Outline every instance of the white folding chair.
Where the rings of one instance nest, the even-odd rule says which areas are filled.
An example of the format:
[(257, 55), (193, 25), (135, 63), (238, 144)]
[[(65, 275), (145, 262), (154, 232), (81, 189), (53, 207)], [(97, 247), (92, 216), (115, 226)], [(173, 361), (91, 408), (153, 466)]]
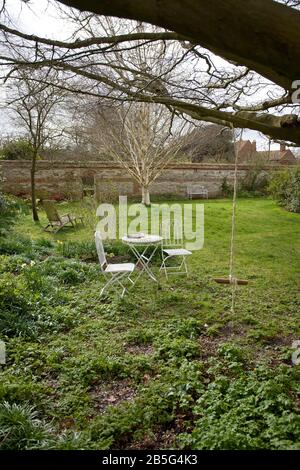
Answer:
[(105, 277), (109, 277), (106, 283), (102, 289), (100, 295), (110, 288), (114, 289), (119, 293), (118, 287), (122, 287), (121, 297), (123, 297), (127, 289), (122, 283), (123, 279), (128, 279), (133, 285), (134, 283), (130, 276), (135, 268), (135, 263), (130, 263), (108, 264), (106, 258), (101, 235), (100, 231), (95, 231), (95, 240), (96, 248), (102, 273)]
[[(183, 245), (182, 226), (176, 225), (176, 223), (173, 227), (173, 235), (171, 232), (171, 227), (170, 223), (163, 223), (161, 226), (161, 235), (163, 239), (162, 244), (162, 262), (160, 270), (164, 272), (168, 279), (168, 274), (184, 274), (188, 277), (188, 269), (186, 261), (186, 257), (192, 255), (192, 252), (185, 249)], [(168, 261), (175, 258), (180, 258), (181, 260), (180, 264), (174, 265), (168, 265)]]

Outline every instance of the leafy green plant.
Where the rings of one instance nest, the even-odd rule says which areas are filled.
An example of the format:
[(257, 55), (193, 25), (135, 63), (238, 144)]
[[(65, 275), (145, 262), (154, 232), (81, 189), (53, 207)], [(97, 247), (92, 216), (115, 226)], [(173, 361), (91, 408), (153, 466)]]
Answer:
[(95, 261), (97, 261), (97, 254), (95, 244), (93, 241), (89, 241), (75, 242), (68, 241), (66, 242), (57, 242), (57, 252), (62, 256), (66, 258), (77, 258)]
[(260, 195), (265, 194), (268, 183), (269, 175), (264, 171), (264, 167), (267, 162), (266, 157), (262, 157), (258, 158), (256, 157), (248, 164), (248, 168), (244, 177), (241, 183), (241, 191), (247, 192), (251, 194)]
[(222, 194), (224, 197), (228, 197), (232, 195), (233, 191), (232, 185), (231, 187), (228, 182), (227, 177), (224, 177), (222, 181), (221, 188)]
[[(24, 401), (32, 403), (38, 403), (40, 404), (47, 391), (47, 386), (41, 381), (34, 381), (30, 375), (28, 377), (28, 364), (26, 369), (23, 364), (22, 371), (18, 371), (18, 373), (12, 374), (10, 368), (2, 369), (0, 377), (0, 402), (8, 401), (11, 403), (24, 404)], [(18, 358), (21, 357), (21, 353), (17, 350), (12, 351), (12, 345), (9, 345), (8, 351), (8, 355), (13, 357), (14, 361), (18, 363)], [(28, 357), (27, 348), (24, 356)], [(22, 364), (23, 362), (23, 355), (22, 357)]]
[(71, 380), (79, 381), (81, 385), (88, 385), (96, 380), (101, 380), (116, 377), (124, 377), (127, 375), (122, 362), (118, 358), (101, 356), (99, 355), (93, 357), (82, 354), (82, 355), (75, 357), (66, 359), (66, 364), (69, 366), (64, 368), (64, 377)]
[(169, 360), (176, 360), (174, 361), (182, 360), (182, 358), (192, 358), (197, 357), (200, 353), (199, 345), (195, 342), (191, 340), (184, 338), (174, 338), (168, 337), (164, 341), (160, 339), (157, 351), (157, 356), (164, 359)]
[(21, 282), (16, 280), (13, 275), (9, 275), (5, 274), (5, 275), (0, 276), (0, 330), (3, 334), (8, 336), (21, 335), (29, 337), (33, 337), (36, 333), (36, 329), (34, 323), (34, 307), (31, 301), (31, 297), (28, 292), (25, 295), (25, 285)]
[(38, 266), (40, 276), (50, 276), (55, 277), (56, 281), (68, 285), (74, 285), (94, 278), (99, 275), (98, 266), (83, 263), (75, 259), (71, 260), (58, 257), (51, 257), (43, 263)]
[(18, 212), (27, 213), (28, 209), (28, 208), (25, 203), (21, 201), (13, 196), (5, 194), (0, 191), (0, 215), (3, 217), (10, 217), (18, 213)]
[(300, 168), (299, 166), (293, 169), (288, 169), (276, 172), (273, 173), (270, 183), (269, 182), (268, 190), (272, 197), (276, 200), (284, 207), (291, 212), (300, 213)]
[(195, 426), (191, 434), (182, 434), (179, 439), (181, 446), (185, 448), (219, 450), (290, 449), (300, 449), (299, 439), (300, 435), (300, 419), (289, 390), (294, 388), (299, 389), (299, 374), (295, 374), (291, 369), (282, 366), (276, 370), (268, 369), (261, 367), (247, 373), (239, 371), (238, 375), (234, 378), (229, 379), (226, 375), (218, 374), (212, 379), (206, 390), (198, 400), (192, 411), (196, 416)]
[(18, 234), (11, 237), (1, 239), (0, 244), (0, 253), (3, 254), (13, 255), (18, 254), (24, 254), (30, 257), (33, 257), (32, 242), (29, 238)]
[(246, 361), (246, 356), (244, 350), (240, 347), (231, 343), (224, 343), (219, 346), (218, 350), (218, 354), (222, 357), (224, 357), (226, 361), (233, 363), (245, 363)]
[(0, 449), (4, 450), (8, 450), (12, 449), (17, 450), (24, 450), (40, 448), (46, 446), (53, 428), (43, 420), (40, 419), (36, 410), (31, 406), (27, 404), (11, 404), (5, 402), (0, 405)]
[[(99, 265), (89, 257), (94, 245), (89, 229), (67, 230), (56, 235), (42, 233), (40, 227), (24, 215), (18, 219), (14, 228), (1, 237), (0, 244), (19, 242), (19, 251), (12, 250), (0, 256), (0, 320), (8, 332), (1, 335), (6, 344), (7, 363), (0, 366), (0, 400), (38, 410), (37, 419), (54, 427), (42, 440), (21, 441), (22, 448), (53, 449), (88, 449), (153, 447), (158, 448), (283, 449), (298, 448), (300, 440), (298, 429), (299, 371), (291, 362), (293, 340), (298, 339), (297, 313), (299, 309), (297, 277), (299, 273), (297, 254), (299, 235), (298, 215), (279, 210), (271, 199), (239, 200), (239, 238), (238, 271), (250, 280), (249, 285), (237, 291), (235, 316), (230, 313), (231, 291), (210, 281), (212, 273), (226, 273), (231, 203), (223, 200), (206, 202), (206, 230), (207, 242), (201, 252), (194, 252), (190, 262), (190, 278), (175, 276), (167, 281), (162, 275), (158, 287), (142, 275), (135, 289), (122, 299), (99, 295), (103, 282)], [(127, 246), (112, 242), (107, 245), (107, 253), (127, 255)], [(72, 243), (68, 257), (62, 256), (57, 239)], [(7, 441), (8, 448), (19, 449), (17, 440)], [(72, 214), (75, 202), (64, 204)]]
[(33, 148), (29, 141), (25, 139), (17, 139), (9, 142), (4, 145), (0, 151), (1, 156), (0, 158), (4, 160), (31, 160), (33, 156)]
[(83, 450), (89, 448), (90, 436), (90, 432), (84, 432), (74, 431), (65, 431), (61, 434), (56, 439), (54, 438), (51, 444), (47, 445), (47, 449), (64, 450)]
[(5, 255), (0, 255), (0, 273), (2, 273), (7, 272), (16, 274), (22, 272), (23, 267), (27, 264), (30, 264), (30, 259), (27, 257), (23, 255), (11, 255), (13, 256)]

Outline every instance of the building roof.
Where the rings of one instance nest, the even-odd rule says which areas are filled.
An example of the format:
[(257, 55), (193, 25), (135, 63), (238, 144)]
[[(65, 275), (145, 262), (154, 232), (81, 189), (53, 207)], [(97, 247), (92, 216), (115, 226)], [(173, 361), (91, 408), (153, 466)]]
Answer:
[(256, 156), (263, 156), (272, 162), (277, 162), (289, 160), (296, 160), (294, 153), (290, 149), (286, 149), (284, 144), (281, 145), (279, 150), (271, 151), (258, 151), (256, 148), (256, 141), (252, 142), (248, 140), (242, 140), (236, 143), (236, 147), (238, 152), (245, 157), (252, 158)]
[(276, 151), (266, 152), (269, 157), (269, 160), (272, 161), (279, 161), (285, 158), (285, 157), (289, 157), (292, 155), (294, 158), (294, 154), (289, 150), (283, 150), (285, 151), (278, 150), (280, 151)]

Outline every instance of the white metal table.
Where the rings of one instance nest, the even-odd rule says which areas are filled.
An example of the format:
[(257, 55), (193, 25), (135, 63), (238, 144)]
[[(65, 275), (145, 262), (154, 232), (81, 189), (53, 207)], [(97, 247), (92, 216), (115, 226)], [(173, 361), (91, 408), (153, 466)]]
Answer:
[[(141, 266), (141, 270), (138, 275), (135, 281), (136, 282), (145, 271), (153, 281), (158, 282), (156, 278), (151, 270), (149, 266), (150, 262), (157, 250), (161, 245), (162, 237), (158, 235), (144, 235), (139, 237), (127, 235), (122, 238), (122, 242), (130, 247), (131, 250), (134, 254), (138, 262)], [(139, 250), (140, 247), (143, 250)]]

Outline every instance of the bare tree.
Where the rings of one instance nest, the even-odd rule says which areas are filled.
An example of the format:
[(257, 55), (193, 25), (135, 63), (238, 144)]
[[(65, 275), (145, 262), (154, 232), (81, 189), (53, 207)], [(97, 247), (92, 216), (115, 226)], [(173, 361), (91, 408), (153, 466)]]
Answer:
[(141, 189), (142, 197), (142, 203), (149, 207), (150, 203), (150, 193), (151, 185), (159, 176), (168, 163), (176, 157), (182, 146), (182, 139), (178, 138), (187, 132), (187, 123), (182, 124), (178, 123), (167, 109), (163, 106), (155, 104), (140, 103), (138, 104), (133, 104), (127, 109), (123, 107), (114, 111), (114, 120), (112, 123), (112, 115), (110, 111), (108, 119), (106, 112), (102, 112), (99, 121), (101, 132), (101, 149), (105, 154), (121, 164), (131, 177), (137, 182)]
[[(57, 87), (43, 83), (45, 76), (39, 72), (32, 73), (32, 69), (21, 69), (18, 73), (14, 81), (10, 83), (7, 92), (6, 106), (25, 133), (26, 137), (30, 143), (32, 148), (31, 171), (31, 197), (33, 221), (39, 221), (36, 202), (36, 187), (35, 180), (37, 160), (41, 151), (54, 139), (61, 135), (61, 130), (57, 130), (56, 124), (54, 124), (54, 118), (57, 111), (57, 106), (63, 101), (63, 94), (58, 92)], [(49, 78), (48, 73), (45, 77)]]
[(300, 67), (298, 59), (300, 52), (300, 24), (299, 0), (209, 0), (198, 0), (192, 3), (187, 0), (178, 1), (168, 0), (161, 0), (158, 5), (149, 0), (138, 2), (131, 0), (124, 2), (120, 0), (109, 0), (98, 2), (91, 0), (59, 0), (59, 2), (72, 7), (102, 15), (114, 16), (133, 19), (152, 23), (190, 38), (195, 44), (199, 44), (225, 58), (236, 63), (244, 65), (283, 87), (287, 90), (291, 90), (292, 81), (300, 78)]
[(231, 130), (217, 125), (212, 124), (201, 127), (203, 128), (194, 128), (191, 133), (186, 137), (182, 148), (182, 152), (189, 157), (192, 162), (202, 162), (206, 161), (223, 162), (233, 161), (234, 150), (233, 145), (233, 134)]
[[(118, 0), (97, 2), (76, 0), (59, 2), (100, 14), (131, 18), (157, 24), (162, 28), (131, 21), (107, 19), (106, 24), (103, 18), (89, 13), (80, 13), (75, 10), (67, 14), (74, 19), (74, 33), (72, 39), (58, 40), (38, 37), (13, 28), (7, 21), (0, 25), (2, 33), (0, 62), (6, 67), (5, 74), (12, 74), (16, 67), (54, 67), (65, 74), (64, 86), (78, 93), (87, 93), (104, 98), (118, 100), (134, 100), (162, 104), (186, 117), (229, 127), (254, 129), (276, 140), (288, 141), (300, 146), (300, 129), (299, 106), (293, 97), (293, 81), (299, 79), (300, 12), (296, 1), (253, 0), (245, 6), (245, 0), (199, 0), (193, 3), (193, 15), (188, 1), (174, 2), (163, 0), (160, 4), (164, 14), (159, 14), (156, 8), (148, 8), (150, 2), (122, 2)], [(162, 65), (153, 66), (153, 57), (161, 58), (155, 62)], [(82, 82), (75, 81), (75, 77), (80, 77)], [(215, 54), (224, 57), (223, 62)], [(139, 56), (147, 60), (135, 60)], [(220, 18), (223, 26), (219, 27)]]

